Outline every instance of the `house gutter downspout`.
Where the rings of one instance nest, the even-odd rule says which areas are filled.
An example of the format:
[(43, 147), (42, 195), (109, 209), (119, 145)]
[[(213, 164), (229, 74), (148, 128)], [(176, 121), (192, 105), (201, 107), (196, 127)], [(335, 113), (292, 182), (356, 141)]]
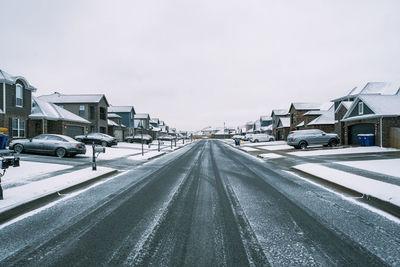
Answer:
[(383, 116), (381, 116), (380, 119), (380, 146), (382, 149), (383, 145), (383, 136), (382, 138), (383, 130), (382, 128), (383, 124)]

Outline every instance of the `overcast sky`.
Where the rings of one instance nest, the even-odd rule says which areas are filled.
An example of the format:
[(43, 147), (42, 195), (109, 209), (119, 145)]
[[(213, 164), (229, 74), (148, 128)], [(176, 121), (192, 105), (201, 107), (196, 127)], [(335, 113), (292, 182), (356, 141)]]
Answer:
[(112, 105), (133, 105), (137, 113), (146, 113), (164, 120), (171, 126), (184, 130), (197, 130), (207, 126), (240, 125), (256, 119), (261, 115), (270, 115), (272, 109), (289, 108), (291, 102), (325, 102), (344, 95), (353, 87), (368, 81), (399, 81), (400, 74), (400, 1), (334, 0), (299, 1), (249, 0), (154, 1), (150, 0), (131, 1), (35, 0), (0, 0), (0, 69), (15, 75), (22, 75), (33, 85), (38, 88), (36, 95), (48, 94), (56, 91), (67, 94), (82, 93), (104, 93)]

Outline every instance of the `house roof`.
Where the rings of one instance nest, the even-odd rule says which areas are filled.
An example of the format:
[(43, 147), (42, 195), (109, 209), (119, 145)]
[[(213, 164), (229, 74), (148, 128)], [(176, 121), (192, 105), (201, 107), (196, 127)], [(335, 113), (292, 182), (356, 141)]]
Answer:
[[(345, 115), (342, 121), (346, 121), (358, 119), (362, 119), (380, 117), (387, 117), (400, 116), (400, 95), (359, 95)], [(349, 117), (353, 110), (358, 106), (359, 100), (365, 104), (371, 109), (374, 114), (369, 114), (361, 115), (353, 117)]]
[(339, 105), (335, 111), (335, 112), (339, 112), (338, 111), (343, 105), (346, 109), (347, 111), (351, 106), (353, 102), (354, 101), (341, 101)]
[(263, 121), (267, 121), (272, 120), (272, 117), (268, 116), (260, 116), (260, 120)]
[(284, 109), (276, 109), (272, 110), (271, 116), (275, 115), (278, 116), (282, 116), (287, 115), (289, 114), (288, 110)]
[(20, 76), (13, 76), (6, 72), (2, 70), (0, 70), (0, 83), (13, 84), (14, 84), (18, 81), (20, 81), (24, 84), (25, 88), (34, 92), (37, 90), (34, 86), (30, 85), (29, 83), (24, 77)]
[(313, 120), (309, 123), (306, 125), (326, 125), (335, 124), (335, 118), (333, 110), (332, 109), (327, 111), (322, 111), (321, 115)]
[(150, 115), (146, 113), (138, 113), (140, 114), (135, 114), (134, 117), (134, 119), (150, 119)]
[(100, 102), (102, 98), (104, 98), (107, 104), (107, 106), (109, 106), (108, 102), (104, 94), (75, 94), (67, 95), (56, 92), (54, 93), (49, 95), (45, 95), (39, 96), (39, 98), (45, 101), (53, 103), (60, 103), (58, 104), (67, 103), (98, 103)]
[(304, 126), (304, 121), (301, 122), (294, 127), (300, 127)]
[(108, 118), (107, 122), (109, 126), (119, 126), (117, 123), (109, 119)]
[(292, 103), (291, 106), (292, 106), (297, 110), (319, 110), (321, 106), (321, 103)]
[(37, 119), (56, 120), (69, 121), (90, 124), (90, 122), (83, 118), (71, 112), (56, 105), (52, 103), (47, 102), (32, 96), (32, 112), (29, 116), (30, 119)]
[(120, 118), (122, 117), (117, 114), (113, 113), (108, 113), (107, 116), (109, 118)]
[(121, 112), (126, 112), (128, 113), (132, 111), (132, 109), (135, 113), (134, 107), (132, 106), (111, 106), (109, 107), (108, 108), (108, 112), (112, 112), (116, 113), (120, 112), (123, 113)]
[(279, 125), (282, 125), (278, 127), (280, 128), (283, 128), (290, 127), (290, 118), (288, 117), (281, 117), (280, 119), (279, 117), (280, 123)]
[(355, 97), (361, 94), (375, 94), (388, 95), (392, 95), (399, 94), (400, 92), (400, 83), (378, 82), (368, 82), (363, 86), (358, 86), (351, 89), (349, 93), (345, 96), (340, 97), (333, 100), (331, 101), (338, 101), (350, 98), (351, 97)]

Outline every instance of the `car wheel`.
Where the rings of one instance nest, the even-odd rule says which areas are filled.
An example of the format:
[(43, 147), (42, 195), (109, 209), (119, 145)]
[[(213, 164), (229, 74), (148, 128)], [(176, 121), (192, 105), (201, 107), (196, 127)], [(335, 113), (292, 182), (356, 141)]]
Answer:
[(272, 138), (268, 140), (271, 142), (275, 140)]
[(330, 147), (334, 147), (338, 146), (338, 141), (335, 139), (331, 140), (330, 140), (328, 144)]
[(260, 141), (256, 139), (255, 138), (254, 142), (257, 143)]
[(56, 154), (59, 158), (63, 158), (66, 154), (66, 150), (63, 148), (57, 148), (56, 150)]
[(306, 142), (302, 142), (299, 144), (299, 148), (303, 150), (307, 148), (307, 143)]
[(108, 145), (106, 141), (102, 141), (101, 144), (103, 147), (107, 147)]
[(17, 153), (21, 153), (23, 150), (23, 145), (21, 144), (16, 144), (14, 147), (14, 151)]

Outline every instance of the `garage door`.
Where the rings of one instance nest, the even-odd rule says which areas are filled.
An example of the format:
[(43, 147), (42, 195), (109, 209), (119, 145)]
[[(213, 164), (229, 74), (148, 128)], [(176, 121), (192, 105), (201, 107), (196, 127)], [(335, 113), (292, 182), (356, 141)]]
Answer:
[(123, 141), (123, 131), (121, 130), (115, 130), (114, 133), (114, 137), (119, 141)]
[(372, 123), (362, 123), (364, 124), (360, 124), (354, 125), (349, 127), (349, 144), (356, 145), (360, 144), (359, 143), (357, 134), (375, 134), (375, 125)]
[(66, 135), (72, 137), (74, 137), (78, 135), (83, 135), (84, 133), (84, 127), (80, 126), (72, 125), (67, 125), (66, 128)]

